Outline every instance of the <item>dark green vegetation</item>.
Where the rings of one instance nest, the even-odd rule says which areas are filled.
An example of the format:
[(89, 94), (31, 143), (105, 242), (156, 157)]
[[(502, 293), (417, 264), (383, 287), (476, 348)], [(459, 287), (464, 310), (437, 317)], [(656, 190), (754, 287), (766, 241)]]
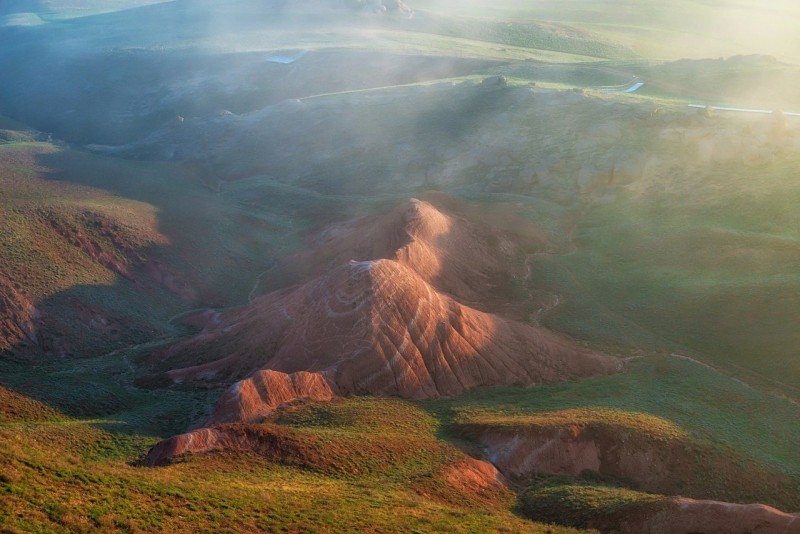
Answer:
[[(198, 0), (159, 2), (89, 2), (3, 2), (0, 11), (0, 302), (0, 444), (0, 530), (40, 531), (285, 529), (419, 531), (541, 530), (550, 522), (582, 528), (643, 510), (665, 499), (626, 482), (584, 472), (579, 478), (514, 480), (510, 490), (479, 491), (462, 478), (466, 454), (483, 455), (474, 429), (521, 431), (597, 425), (682, 447), (687, 465), (709, 467), (687, 474), (680, 494), (800, 509), (800, 358), (800, 126), (798, 118), (707, 116), (684, 109), (691, 102), (799, 111), (797, 43), (778, 30), (745, 50), (726, 31), (753, 16), (756, 2), (559, 2), (446, 5), (438, 0), (409, 2), (419, 13), (412, 19), (380, 19), (361, 12), (278, 17), (254, 0), (193, 8)], [(327, 224), (389, 209), (412, 196), (431, 198), (469, 219), (486, 221), (531, 244), (514, 287), (496, 289), (508, 298), (508, 312), (559, 330), (610, 353), (634, 357), (626, 374), (576, 383), (521, 389), (488, 389), (423, 404), (360, 398), (290, 410), (262, 428), (295, 444), (272, 457), (229, 453), (185, 458), (166, 468), (146, 469), (134, 466), (153, 443), (202, 423), (221, 392), (178, 387), (149, 390), (134, 388), (137, 356), (188, 331), (175, 319), (194, 309), (244, 304), (250, 296), (293, 284), (297, 275), (282, 269), (281, 259), (305, 246)], [(36, 324), (36, 336), (4, 329), (10, 302), (15, 322)], [(604, 93), (603, 86), (623, 87), (638, 77), (646, 85), (633, 96)], [(291, 67), (266, 62), (266, 56), (310, 52)], [(796, 35), (798, 9), (780, 1), (784, 25)], [(756, 53), (774, 56), (681, 60)]]
[(520, 509), (524, 515), (546, 520), (551, 517), (553, 521), (578, 527), (585, 527), (589, 525), (597, 525), (612, 524), (620, 518), (633, 514), (641, 514), (657, 508), (665, 499), (663, 496), (649, 494), (623, 488), (576, 483), (573, 479), (544, 478), (533, 483), (520, 497)]

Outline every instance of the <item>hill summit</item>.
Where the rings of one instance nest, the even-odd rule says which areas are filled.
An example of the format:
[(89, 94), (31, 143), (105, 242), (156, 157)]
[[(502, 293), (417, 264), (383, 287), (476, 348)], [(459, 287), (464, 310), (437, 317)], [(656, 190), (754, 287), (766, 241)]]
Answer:
[[(249, 305), (212, 315), (201, 332), (160, 352), (157, 359), (172, 363), (173, 369), (165, 373), (171, 383), (198, 381), (216, 383), (256, 375), (233, 386), (225, 393), (211, 422), (248, 422), (293, 399), (363, 394), (421, 399), (456, 395), (479, 386), (551, 383), (621, 371), (622, 363), (614, 357), (594, 352), (548, 330), (469, 307), (437, 288), (431, 281), (439, 281), (451, 288), (451, 265), (460, 275), (469, 276), (467, 258), (474, 257), (472, 277), (481, 274), (473, 270), (488, 262), (487, 243), (467, 239), (457, 220), (426, 203), (414, 201), (385, 217), (397, 226), (375, 224), (373, 228), (385, 238), (384, 245), (398, 245), (393, 259), (351, 260), (332, 268), (302, 284), (258, 297)], [(346, 231), (330, 242), (353, 242)], [(265, 369), (279, 374), (258, 374)], [(205, 361), (197, 363), (197, 355), (203, 355)]]

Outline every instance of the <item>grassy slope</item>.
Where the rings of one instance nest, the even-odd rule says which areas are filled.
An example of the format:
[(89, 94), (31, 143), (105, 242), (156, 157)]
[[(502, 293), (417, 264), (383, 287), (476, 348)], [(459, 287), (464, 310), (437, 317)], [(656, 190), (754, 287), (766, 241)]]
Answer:
[(502, 45), (559, 52), (592, 58), (628, 58), (636, 56), (630, 50), (618, 44), (605, 40), (598, 35), (587, 31), (579, 31), (565, 25), (553, 25), (530, 20), (495, 20), (483, 18), (455, 17), (450, 14), (446, 16), (430, 12), (421, 12), (409, 21), (393, 22), (390, 27), (457, 38), (464, 38)]
[[(116, 219), (121, 227), (117, 233), (125, 240), (124, 247), (143, 248), (165, 244), (165, 238), (158, 233), (155, 208), (142, 203), (114, 197), (104, 192), (46, 180), (48, 171), (38, 162), (59, 150), (51, 144), (34, 142), (17, 142), (0, 145), (0, 181), (4, 194), (4, 201), (1, 208), (4, 224), (2, 230), (2, 251), (0, 270), (23, 285), (29, 298), (38, 301), (74, 285), (85, 284), (107, 284), (113, 282), (114, 274), (85, 256), (78, 247), (64, 249), (63, 237), (52, 227), (53, 223), (82, 228), (78, 231), (88, 231), (80, 221), (83, 215), (89, 213)], [(102, 248), (115, 251), (119, 261), (124, 261), (107, 236), (90, 236), (104, 242)], [(69, 269), (61, 268), (66, 262), (77, 267)], [(50, 266), (43, 269), (31, 269), (31, 265)]]
[(800, 188), (796, 179), (800, 171), (796, 158), (772, 160), (756, 167), (744, 168), (738, 164), (699, 165), (670, 178), (660, 176), (641, 193), (620, 195), (616, 201), (592, 207), (576, 232), (577, 253), (567, 256), (542, 258), (535, 279), (548, 284), (564, 296), (564, 303), (548, 321), (551, 325), (582, 337), (608, 342), (663, 347), (695, 354), (751, 381), (769, 385), (797, 397), (800, 372), (797, 356), (800, 340), (795, 326), (800, 320), (800, 288), (795, 267), (800, 259), (797, 230), (800, 219)]
[(630, 514), (646, 513), (657, 508), (659, 504), (665, 501), (664, 496), (649, 494), (619, 487), (589, 484), (556, 477), (549, 477), (535, 481), (520, 497), (519, 509), (523, 515), (556, 521), (562, 524), (584, 527), (591, 525), (615, 524), (620, 518)]
[[(244, 524), (267, 529), (287, 524), (293, 527), (402, 529), (408, 520), (422, 530), (493, 529), (503, 523), (513, 530), (535, 529), (512, 517), (513, 495), (479, 498), (465, 494), (442, 482), (442, 470), (463, 456), (446, 441), (469, 445), (450, 430), (452, 422), (504, 425), (600, 423), (618, 425), (664, 439), (687, 439), (689, 455), (695, 443), (738, 454), (770, 469), (777, 469), (797, 482), (800, 461), (796, 451), (800, 414), (792, 403), (754, 390), (697, 364), (666, 356), (635, 361), (629, 373), (576, 383), (532, 388), (493, 388), (419, 406), (407, 402), (361, 398), (303, 408), (284, 414), (275, 428), (292, 433), (304, 446), (302, 454), (284, 456), (276, 464), (251, 455), (217, 455), (193, 457), (166, 468), (146, 470), (129, 466), (159, 438), (185, 429), (213, 403), (215, 392), (145, 391), (130, 388), (124, 355), (72, 364), (55, 363), (15, 375), (18, 384), (57, 404), (59, 396), (92, 408), (78, 419), (66, 417), (48, 407), (3, 391), (0, 419), (0, 453), (3, 457), (0, 487), (10, 505), (3, 526), (21, 528), (89, 529), (113, 525), (122, 528), (241, 528)], [(593, 481), (546, 481), (535, 486), (521, 502), (521, 511), (534, 517), (580, 525), (586, 515), (609, 514), (618, 509), (620, 490), (607, 490)], [(792, 496), (780, 492), (783, 484), (747, 488), (761, 500), (793, 510)]]
[[(800, 484), (800, 461), (795, 444), (800, 440), (800, 411), (792, 402), (759, 391), (693, 362), (669, 356), (652, 356), (632, 362), (630, 370), (625, 374), (588, 380), (579, 383), (529, 388), (493, 388), (475, 391), (456, 399), (428, 403), (429, 410), (450, 424), (444, 427), (458, 435), (458, 424), (499, 425), (536, 425), (555, 426), (593, 422), (630, 429), (661, 439), (686, 440), (689, 452), (694, 442), (704, 450), (717, 450), (724, 455), (729, 450), (743, 458), (749, 458), (769, 471), (782, 473), (785, 478), (783, 488), (768, 485), (753, 490), (764, 500), (792, 509), (800, 507), (796, 492), (786, 492), (786, 487)], [(717, 487), (718, 498), (736, 499), (737, 488)]]
[[(414, 406), (404, 402), (355, 399), (318, 407), (308, 407), (286, 416), (279, 426), (310, 447), (281, 466), (251, 455), (220, 455), (192, 458), (166, 468), (142, 469), (129, 465), (154, 439), (99, 430), (98, 424), (66, 418), (40, 407), (0, 389), (5, 408), (0, 414), (0, 491), (4, 504), (0, 513), (0, 528), (11, 530), (86, 531), (115, 528), (128, 531), (193, 529), (207, 530), (276, 529), (324, 531), (359, 530), (404, 531), (545, 531), (545, 527), (518, 519), (509, 512), (514, 497), (509, 493), (480, 496), (458, 490), (440, 479), (441, 470), (458, 462), (464, 454), (435, 438), (436, 421)], [(554, 527), (547, 532), (569, 532)]]
[[(105, 191), (51, 180), (53, 173), (47, 162), (63, 153), (61, 148), (45, 142), (15, 141), (0, 145), (0, 186), (4, 197), (0, 212), (3, 223), (0, 233), (0, 270), (24, 297), (45, 314), (46, 333), (40, 340), (48, 351), (102, 352), (129, 343), (144, 341), (155, 332), (170, 331), (165, 319), (182, 307), (177, 298), (157, 286), (139, 286), (124, 277), (147, 252), (167, 244), (167, 238), (158, 230), (157, 209), (148, 204), (116, 196)], [(104, 317), (103, 334), (88, 325), (99, 316)], [(59, 339), (62, 335), (71, 338), (62, 350)], [(119, 177), (122, 164), (112, 171)]]
[[(168, 273), (187, 283), (197, 295), (195, 301), (213, 306), (244, 302), (259, 275), (273, 265), (276, 254), (293, 250), (300, 244), (298, 234), (319, 224), (319, 216), (328, 217), (351, 208), (347, 201), (327, 201), (305, 191), (272, 191), (254, 204), (242, 199), (234, 191), (230, 198), (213, 190), (217, 185), (205, 183), (200, 170), (169, 163), (151, 163), (108, 158), (40, 141), (11, 121), (3, 118), (7, 143), (0, 142), (0, 189), (4, 194), (0, 214), (4, 223), (0, 229), (0, 269), (34, 305), (57, 315), (71, 295), (98, 305), (110, 313), (126, 317), (147, 326), (148, 331), (171, 331), (166, 319), (194, 304), (182, 301), (141, 270), (144, 260), (166, 264)], [(149, 280), (145, 288), (124, 278), (112, 263), (130, 271), (138, 281)]]

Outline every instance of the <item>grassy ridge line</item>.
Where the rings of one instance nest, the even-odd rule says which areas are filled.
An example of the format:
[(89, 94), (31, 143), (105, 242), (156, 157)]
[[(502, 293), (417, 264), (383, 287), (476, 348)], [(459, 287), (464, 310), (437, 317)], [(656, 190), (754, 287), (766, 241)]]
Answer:
[(474, 428), (511, 430), (520, 430), (530, 428), (555, 429), (573, 425), (582, 426), (598, 423), (624, 431), (633, 431), (649, 437), (662, 440), (686, 439), (690, 436), (684, 429), (672, 422), (646, 413), (633, 412), (616, 409), (585, 407), (535, 413), (512, 414), (474, 409), (466, 409), (459, 411), (454, 421), (456, 425)]
[[(492, 3), (468, 3), (460, 7), (463, 15), (488, 18), (547, 20), (581, 29), (628, 47), (638, 54), (655, 59), (678, 59), (684, 57), (718, 57), (759, 51), (795, 62), (800, 61), (793, 39), (794, 29), (800, 20), (800, 15), (794, 3), (787, 2), (773, 3), (767, 9), (762, 2), (729, 0), (706, 2), (699, 0), (676, 0), (668, 3), (649, 0), (643, 0), (633, 3), (626, 0), (611, 0), (600, 3), (589, 0), (573, 0), (567, 3), (551, 0), (524, 3), (500, 0)], [(451, 14), (452, 4), (445, 1), (429, 0), (417, 0), (414, 7)], [(749, 35), (746, 42), (741, 39), (742, 34)]]
[(565, 25), (558, 25), (532, 21), (476, 19), (454, 16), (443, 17), (431, 12), (419, 12), (412, 20), (394, 23), (390, 23), (390, 27), (401, 27), (413, 31), (488, 42), (517, 47), (546, 50), (582, 56), (611, 59), (630, 58), (636, 55), (624, 46), (606, 41), (595, 34), (580, 31)]

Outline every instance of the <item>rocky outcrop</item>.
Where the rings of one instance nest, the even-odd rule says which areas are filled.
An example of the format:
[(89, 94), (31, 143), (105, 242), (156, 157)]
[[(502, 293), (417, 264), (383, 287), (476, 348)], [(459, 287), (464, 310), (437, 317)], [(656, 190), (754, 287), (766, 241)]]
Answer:
[(172, 437), (159, 443), (150, 450), (142, 462), (144, 466), (151, 467), (167, 464), (178, 456), (190, 453), (204, 453), (214, 451), (230, 450), (243, 452), (251, 451), (267, 458), (279, 461), (291, 458), (302, 460), (312, 456), (310, 444), (305, 442), (293, 433), (284, 431), (274, 427), (250, 425), (235, 424), (200, 429)]
[(220, 399), (212, 416), (206, 424), (210, 426), (230, 422), (254, 422), (262, 419), (270, 414), (277, 408), (290, 403), (306, 401), (322, 402), (333, 400), (334, 391), (324, 377), (318, 373), (299, 372), (290, 374), (269, 370), (263, 370), (257, 372), (247, 379), (237, 382), (226, 391)]
[[(471, 308), (457, 301), (453, 296), (481, 298), (492, 290), (490, 282), (511, 274), (507, 266), (515, 245), (493, 238), (489, 229), (443, 213), (427, 202), (412, 200), (387, 215), (327, 228), (311, 251), (292, 260), (308, 267), (309, 272), (324, 271), (305, 283), (258, 297), (248, 306), (194, 317), (202, 330), (194, 336), (152, 354), (152, 360), (173, 369), (159, 376), (171, 383), (199, 382), (218, 384), (252, 375), (227, 389), (207, 424), (255, 422), (262, 419), (284, 404), (303, 400), (326, 401), (337, 395), (379, 395), (421, 400), (456, 395), (480, 386), (554, 383), (622, 371), (623, 365), (619, 359), (592, 351), (548, 330)], [(168, 455), (217, 449), (229, 443), (213, 427), (211, 432), (195, 431), (157, 447)]]
[(684, 441), (653, 438), (639, 432), (599, 423), (584, 425), (569, 425), (561, 427), (528, 427), (465, 429), (468, 433), (477, 434), (477, 439), (484, 447), (489, 460), (508, 477), (526, 478), (537, 475), (555, 475), (578, 476), (585, 471), (592, 471), (618, 479), (633, 481), (645, 490), (660, 492), (668, 491), (674, 484), (678, 466), (685, 459), (682, 453)]
[(441, 477), (444, 481), (464, 495), (483, 500), (492, 501), (500, 494), (508, 490), (505, 479), (502, 475), (491, 463), (468, 457), (461, 462), (447, 467)]

